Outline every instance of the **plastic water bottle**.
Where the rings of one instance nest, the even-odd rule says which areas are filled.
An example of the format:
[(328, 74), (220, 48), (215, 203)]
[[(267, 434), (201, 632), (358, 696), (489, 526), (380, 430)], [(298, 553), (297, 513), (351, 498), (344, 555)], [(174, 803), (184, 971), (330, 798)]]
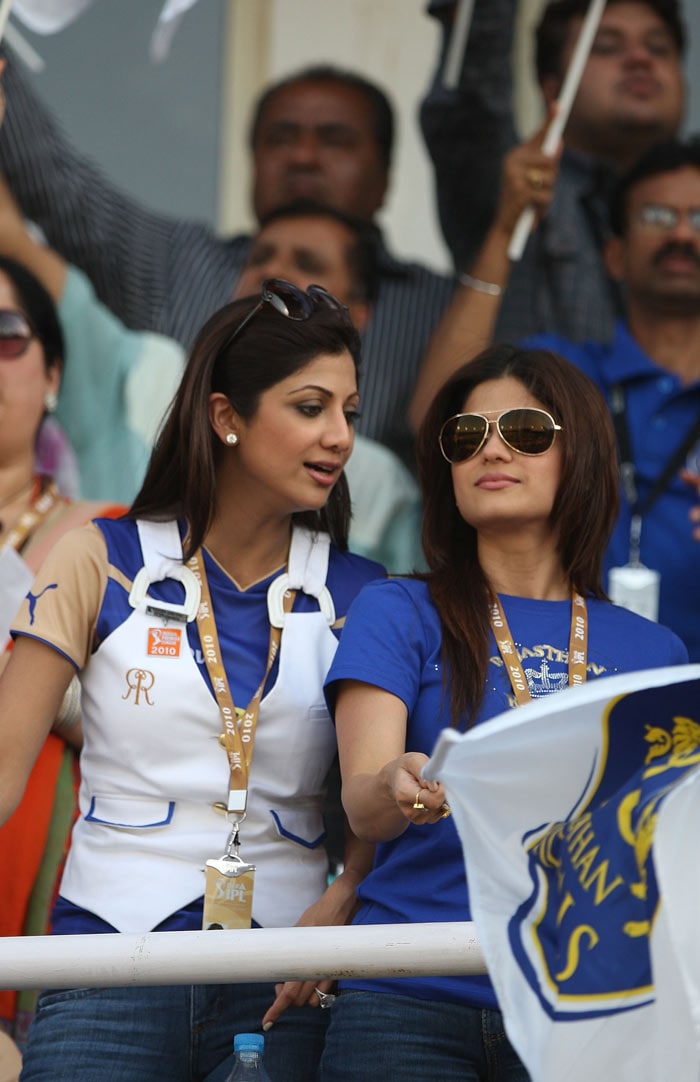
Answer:
[(234, 1062), (232, 1070), (228, 1076), (226, 1082), (272, 1082), (263, 1064), (264, 1038), (261, 1034), (244, 1033), (235, 1035), (234, 1042)]

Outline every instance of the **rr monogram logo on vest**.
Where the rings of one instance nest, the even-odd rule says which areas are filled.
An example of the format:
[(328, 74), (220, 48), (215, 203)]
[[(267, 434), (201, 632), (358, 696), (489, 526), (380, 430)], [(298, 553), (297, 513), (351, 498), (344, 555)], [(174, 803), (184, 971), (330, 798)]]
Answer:
[[(661, 697), (653, 701), (653, 710), (640, 719), (633, 694), (615, 701), (604, 718), (600, 760), (567, 821), (548, 823), (523, 838), (533, 890), (509, 921), (508, 935), (516, 961), (549, 1017), (560, 1020), (600, 1017), (645, 1004), (654, 998), (648, 941), (660, 901), (651, 852), (659, 810), (670, 788), (700, 762), (700, 723), (690, 717), (668, 716)], [(631, 778), (624, 760), (645, 764)]]
[(154, 674), (150, 671), (142, 668), (133, 668), (126, 671), (125, 678), (127, 686), (127, 691), (122, 697), (123, 700), (129, 700), (133, 692), (133, 705), (144, 705), (154, 706), (153, 700), (149, 697), (149, 692), (153, 687), (155, 680)]

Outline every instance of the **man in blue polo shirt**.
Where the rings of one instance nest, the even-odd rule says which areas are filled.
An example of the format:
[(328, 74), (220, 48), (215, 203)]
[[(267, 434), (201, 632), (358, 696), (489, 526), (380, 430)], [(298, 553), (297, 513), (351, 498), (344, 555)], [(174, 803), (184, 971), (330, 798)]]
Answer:
[[(685, 640), (691, 660), (700, 661), (700, 553), (692, 528), (697, 515), (700, 466), (700, 141), (672, 141), (653, 146), (618, 182), (611, 201), (612, 237), (604, 250), (608, 274), (624, 288), (625, 312), (609, 341), (574, 342), (558, 335), (542, 334), (525, 339), (524, 345), (555, 350), (584, 370), (604, 393), (613, 413), (622, 463), (622, 508), (606, 557), (606, 573), (611, 590), (610, 570), (639, 562), (659, 576), (658, 619)], [(459, 291), (440, 325), (422, 370), (412, 405), (412, 420), (418, 425), (435, 390), (456, 367), (491, 340), (510, 269), (506, 253), (511, 226), (520, 212), (523, 186), (517, 177), (532, 166), (533, 148), (525, 143), (506, 159), (499, 214), (471, 270), (478, 288)], [(645, 577), (638, 568), (627, 589), (626, 604), (637, 589), (645, 600)], [(687, 466), (696, 473), (695, 485)]]

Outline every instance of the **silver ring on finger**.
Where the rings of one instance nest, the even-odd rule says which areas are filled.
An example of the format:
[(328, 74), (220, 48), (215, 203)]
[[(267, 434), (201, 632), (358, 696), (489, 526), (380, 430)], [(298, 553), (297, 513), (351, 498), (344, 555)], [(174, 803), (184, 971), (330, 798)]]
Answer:
[(325, 993), (316, 987), (314, 990), (318, 997), (321, 1010), (322, 1009), (329, 1009), (333, 1004), (336, 998), (336, 995), (329, 993)]

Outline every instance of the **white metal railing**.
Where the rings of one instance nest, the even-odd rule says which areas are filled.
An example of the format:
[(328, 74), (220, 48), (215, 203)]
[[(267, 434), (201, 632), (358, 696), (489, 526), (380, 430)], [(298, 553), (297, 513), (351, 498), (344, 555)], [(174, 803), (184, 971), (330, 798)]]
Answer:
[(122, 933), (108, 934), (10, 937), (0, 938), (0, 989), (53, 988), (87, 986), (98, 987), (165, 984), (232, 983), (373, 976), (448, 975), (486, 973), (485, 963), (472, 922), (330, 927), (304, 927), (226, 931), (175, 931), (139, 935)]

